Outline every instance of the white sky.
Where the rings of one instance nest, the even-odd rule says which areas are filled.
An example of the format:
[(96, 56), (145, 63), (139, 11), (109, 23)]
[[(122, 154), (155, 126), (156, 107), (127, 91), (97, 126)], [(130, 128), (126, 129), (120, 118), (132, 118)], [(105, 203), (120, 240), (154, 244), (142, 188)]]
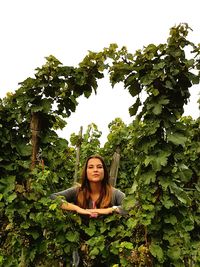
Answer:
[[(130, 52), (134, 53), (136, 49), (140, 48), (151, 43), (157, 44), (164, 43), (169, 35), (169, 29), (173, 26), (183, 22), (187, 22), (193, 31), (188, 38), (196, 44), (200, 42), (199, 0), (150, 0), (47, 0), (0, 0), (0, 7), (0, 98), (4, 97), (8, 91), (15, 91), (18, 87), (18, 83), (33, 75), (37, 67), (41, 67), (45, 62), (45, 57), (51, 54), (61, 61), (64, 65), (69, 65), (77, 66), (80, 61), (84, 58), (88, 50), (100, 52), (104, 47), (108, 47), (110, 43), (117, 43), (120, 47), (125, 45)], [(115, 117), (121, 117), (123, 121), (127, 123), (131, 122), (128, 112), (128, 107), (133, 104), (133, 100), (129, 94), (119, 85), (112, 89), (107, 80), (106, 79), (99, 81), (99, 89), (96, 96), (93, 96), (88, 99), (81, 97), (76, 111), (68, 120), (67, 128), (59, 135), (68, 138), (72, 132), (78, 133), (81, 124), (86, 131), (86, 126), (92, 122), (98, 125), (99, 130), (103, 131), (102, 139), (105, 139), (108, 132), (107, 126)], [(185, 114), (197, 118), (200, 114), (197, 103), (199, 87), (192, 87), (192, 95), (189, 106), (185, 110)]]

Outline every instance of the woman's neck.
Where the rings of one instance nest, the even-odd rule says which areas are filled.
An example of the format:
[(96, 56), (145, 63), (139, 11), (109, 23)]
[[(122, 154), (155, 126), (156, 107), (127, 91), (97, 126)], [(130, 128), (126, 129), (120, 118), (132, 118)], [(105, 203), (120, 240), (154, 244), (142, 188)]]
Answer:
[(95, 201), (99, 198), (101, 191), (101, 183), (90, 183), (90, 188), (91, 192), (90, 195), (91, 199)]
[(90, 186), (91, 193), (92, 193), (96, 194), (101, 192), (101, 187), (102, 187), (101, 183), (95, 183), (97, 182), (93, 183), (91, 181)]

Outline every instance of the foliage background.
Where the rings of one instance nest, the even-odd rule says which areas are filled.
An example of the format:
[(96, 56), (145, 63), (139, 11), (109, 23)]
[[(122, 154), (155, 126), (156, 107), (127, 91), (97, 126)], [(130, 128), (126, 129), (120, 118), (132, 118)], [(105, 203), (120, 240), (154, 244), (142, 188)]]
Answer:
[[(200, 191), (199, 182), (199, 155), (200, 151), (199, 118), (195, 120), (190, 117), (182, 117), (184, 104), (190, 99), (189, 88), (193, 85), (199, 83), (199, 46), (186, 39), (190, 29), (186, 23), (170, 29), (170, 34), (166, 43), (158, 45), (151, 44), (131, 54), (124, 46), (120, 49), (114, 44), (98, 53), (89, 52), (77, 68), (64, 66), (53, 56), (48, 57), (45, 65), (36, 69), (35, 77), (26, 79), (14, 94), (9, 93), (0, 103), (0, 134), (1, 138), (0, 161), (0, 209), (1, 237), (0, 262), (1, 266), (59, 266), (60, 262), (68, 266), (72, 259), (72, 252), (79, 247), (83, 266), (95, 266), (96, 261), (109, 266), (196, 266), (200, 265), (199, 198)], [(60, 200), (51, 201), (48, 196), (53, 192), (71, 186), (73, 182), (76, 146), (81, 142), (81, 153), (80, 168), (86, 156), (98, 152), (104, 156), (109, 167), (111, 163), (111, 156), (118, 148), (121, 156), (117, 186), (127, 193), (123, 207), (129, 211), (125, 216), (113, 215), (97, 220), (89, 220), (76, 214), (62, 212), (59, 208)], [(56, 130), (65, 127), (65, 119), (76, 110), (77, 98), (81, 95), (88, 97), (98, 88), (97, 80), (102, 78), (108, 72), (112, 86), (121, 81), (133, 98), (133, 104), (129, 109), (131, 115), (135, 116), (131, 125), (125, 125), (119, 117), (109, 124), (110, 133), (104, 147), (100, 146), (99, 138), (101, 134), (95, 124), (89, 125), (81, 140), (75, 133), (71, 137), (71, 144), (66, 140), (57, 136)], [(30, 141), (34, 131), (31, 127), (32, 114), (37, 114), (41, 127), (37, 134), (41, 146), (35, 163), (35, 167), (31, 169), (32, 146)], [(141, 94), (144, 90), (147, 94), (146, 100), (142, 103)]]

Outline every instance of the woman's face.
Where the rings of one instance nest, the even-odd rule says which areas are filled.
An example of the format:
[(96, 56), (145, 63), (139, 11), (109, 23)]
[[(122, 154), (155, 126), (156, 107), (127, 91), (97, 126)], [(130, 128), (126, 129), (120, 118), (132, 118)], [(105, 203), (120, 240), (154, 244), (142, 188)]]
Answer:
[(101, 182), (103, 180), (104, 176), (104, 170), (103, 165), (100, 159), (96, 158), (92, 158), (88, 160), (87, 167), (86, 171), (87, 173), (87, 177), (90, 183), (91, 182)]

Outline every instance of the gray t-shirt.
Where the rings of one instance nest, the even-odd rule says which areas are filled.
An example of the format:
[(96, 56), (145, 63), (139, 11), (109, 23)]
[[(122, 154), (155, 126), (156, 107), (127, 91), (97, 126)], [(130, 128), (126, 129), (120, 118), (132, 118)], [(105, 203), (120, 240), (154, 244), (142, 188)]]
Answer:
[[(50, 196), (53, 200), (54, 199), (58, 196), (63, 196), (67, 202), (75, 204), (77, 204), (77, 194), (79, 187), (75, 186), (77, 187), (72, 187), (62, 191), (55, 193), (54, 193)], [(120, 210), (121, 208), (122, 202), (125, 196), (125, 195), (122, 191), (118, 190), (120, 189), (112, 188), (112, 195), (111, 202), (109, 206), (111, 207), (114, 206), (118, 206)], [(89, 203), (89, 208), (92, 208), (92, 199)]]

